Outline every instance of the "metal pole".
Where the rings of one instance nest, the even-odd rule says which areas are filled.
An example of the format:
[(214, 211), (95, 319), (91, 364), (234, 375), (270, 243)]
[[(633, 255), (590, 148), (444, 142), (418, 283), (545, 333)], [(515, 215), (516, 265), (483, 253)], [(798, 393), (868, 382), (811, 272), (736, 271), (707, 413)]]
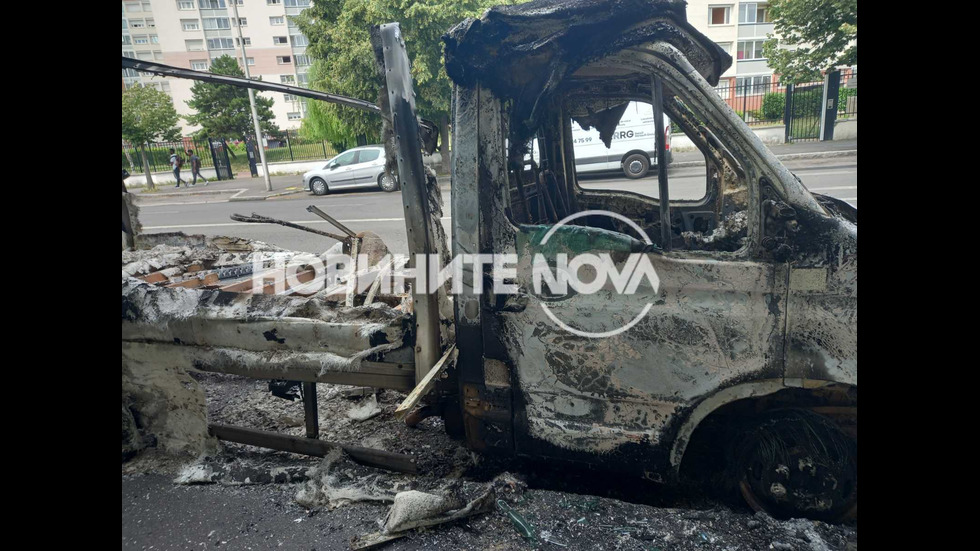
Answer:
[[(266, 159), (265, 151), (262, 145), (262, 136), (260, 124), (257, 112), (254, 89), (250, 88), (248, 90), (250, 103), (251, 115), (253, 120), (256, 139), (256, 146), (258, 149), (263, 170), (266, 187), (266, 191), (272, 191), (272, 187), (268, 165)], [(231, 3), (236, 23), (241, 51), (243, 70), (246, 78), (250, 78), (244, 40), (241, 29), (240, 20), (237, 8), (237, 1), (232, 0)]]
[(318, 419), (317, 397), (316, 392), (316, 383), (303, 381), (302, 384), (302, 394), (304, 405), (304, 409), (306, 433), (307, 438), (317, 439), (319, 434)]
[(654, 122), (656, 134), (656, 148), (658, 171), (659, 195), (661, 230), (661, 246), (664, 251), (672, 251), (672, 239), (666, 162), (665, 131), (663, 120), (663, 92), (661, 79), (653, 75), (651, 78)]

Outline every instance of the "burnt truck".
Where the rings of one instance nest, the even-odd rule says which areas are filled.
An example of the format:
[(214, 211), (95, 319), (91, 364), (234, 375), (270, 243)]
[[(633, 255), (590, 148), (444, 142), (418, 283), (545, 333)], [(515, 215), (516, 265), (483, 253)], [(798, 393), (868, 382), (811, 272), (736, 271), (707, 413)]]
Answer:
[[(361, 384), (410, 392), (400, 412), (410, 424), (432, 414), (444, 418), (446, 430), (477, 452), (569, 461), (671, 484), (690, 473), (710, 472), (759, 511), (834, 520), (857, 513), (857, 212), (845, 202), (809, 192), (712, 89), (733, 59), (687, 22), (683, 0), (539, 1), (498, 7), (458, 24), (444, 35), (446, 71), (452, 81), (451, 232), (444, 235), (439, 185), (422, 161), (422, 149), (433, 149), (434, 129), (416, 116), (409, 60), (397, 22), (371, 30), (383, 88), (379, 98), (389, 170), (401, 186), (410, 254), (509, 255), (517, 260), (508, 295), (478, 291), (492, 288), (492, 265), (462, 267), (459, 292), (389, 294), (351, 284), (315, 291), (263, 287), (262, 279), (229, 280), (220, 275), (268, 246), (245, 240), (175, 235), (142, 236), (144, 245), (123, 253), (123, 408), (144, 409), (144, 425), (165, 449), (198, 453), (218, 438), (313, 454), (319, 444), (208, 423), (200, 391), (186, 373), (188, 369), (301, 381), (315, 399), (315, 383)], [(571, 122), (598, 129), (607, 145), (628, 103), (651, 103), (655, 122), (667, 115), (705, 157), (707, 194), (699, 200), (672, 200), (666, 167), (659, 167), (657, 198), (630, 192), (583, 189), (576, 178)], [(592, 293), (536, 291), (534, 264), (582, 254), (609, 257), (620, 270), (639, 257), (654, 268), (659, 284), (640, 283), (634, 294), (621, 294), (608, 285)], [(340, 224), (345, 252), (386, 252), (370, 232), (354, 233)], [(384, 465), (386, 451), (356, 448), (353, 457)], [(537, 162), (524, 162), (534, 138), (541, 150)], [(306, 432), (316, 440), (315, 417)], [(665, 150), (660, 127), (655, 148)]]

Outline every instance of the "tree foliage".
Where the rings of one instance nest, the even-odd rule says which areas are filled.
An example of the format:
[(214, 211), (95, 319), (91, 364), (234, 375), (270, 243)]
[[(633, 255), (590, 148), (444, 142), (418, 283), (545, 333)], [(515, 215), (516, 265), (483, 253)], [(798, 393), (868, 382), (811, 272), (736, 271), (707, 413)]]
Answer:
[(169, 94), (151, 87), (135, 86), (122, 91), (122, 137), (140, 148), (143, 167), (147, 186), (151, 189), (155, 188), (147, 158), (145, 143), (156, 141), (171, 141), (179, 139), (181, 130), (177, 127), (178, 117)]
[(179, 138), (178, 115), (168, 94), (152, 87), (136, 86), (129, 88), (122, 92), (122, 137), (135, 145), (157, 141), (171, 141)]
[(857, 0), (770, 0), (769, 8), (775, 31), (781, 38), (770, 38), (764, 45), (764, 53), (770, 67), (781, 76), (781, 81), (797, 83), (821, 79), (821, 71), (830, 70), (841, 65), (855, 65), (857, 61)]
[[(213, 137), (242, 138), (254, 134), (254, 127), (251, 116), (248, 88), (235, 86), (196, 81), (191, 89), (193, 98), (187, 103), (196, 113), (184, 117), (188, 122), (202, 127), (202, 134)], [(273, 100), (256, 93), (256, 107), (263, 132), (278, 136), (281, 132), (272, 120), (274, 116), (271, 110)], [(244, 73), (235, 57), (224, 55), (212, 61), (210, 72), (217, 74), (244, 77)]]
[[(311, 7), (293, 19), (310, 42), (305, 52), (315, 60), (309, 81), (312, 88), (371, 101), (376, 100), (380, 86), (369, 36), (370, 26), (399, 21), (411, 63), (419, 115), (437, 122), (450, 114), (451, 83), (444, 69), (442, 35), (450, 28), (467, 17), (477, 17), (489, 6), (509, 2), (498, 0), (313, 0)], [(302, 128), (305, 136), (322, 138), (332, 142), (352, 142), (355, 135), (364, 134), (373, 142), (381, 136), (381, 120), (375, 115), (334, 104), (311, 101)]]

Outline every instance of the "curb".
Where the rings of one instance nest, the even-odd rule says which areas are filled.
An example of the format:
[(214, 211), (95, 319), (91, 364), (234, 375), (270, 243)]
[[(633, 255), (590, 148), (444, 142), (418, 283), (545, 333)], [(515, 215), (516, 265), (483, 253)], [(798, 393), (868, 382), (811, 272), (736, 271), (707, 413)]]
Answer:
[(206, 195), (228, 193), (241, 193), (247, 191), (247, 188), (234, 188), (221, 190), (217, 189), (211, 190), (204, 190), (189, 192), (170, 192), (144, 193), (134, 194), (140, 197), (162, 197), (166, 198), (175, 197), (193, 196), (198, 195)]
[[(851, 150), (843, 150), (825, 151), (798, 153), (784, 154), (775, 156), (781, 161), (786, 160), (825, 158), (852, 156), (857, 156), (857, 149)], [(685, 162), (674, 162), (669, 164), (669, 168), (679, 168), (700, 166), (704, 166), (704, 161), (689, 161)]]

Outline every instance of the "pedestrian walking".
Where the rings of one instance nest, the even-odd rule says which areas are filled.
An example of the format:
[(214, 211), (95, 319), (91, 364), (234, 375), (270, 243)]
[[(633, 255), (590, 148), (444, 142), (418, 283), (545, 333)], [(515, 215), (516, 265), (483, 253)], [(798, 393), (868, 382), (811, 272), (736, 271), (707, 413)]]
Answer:
[(169, 149), (170, 155), (170, 162), (176, 181), (176, 186), (174, 187), (179, 187), (182, 181), (187, 184), (186, 180), (182, 180), (180, 177), (180, 170), (183, 165), (184, 161), (182, 157), (176, 153), (174, 148)]
[(200, 173), (201, 163), (200, 157), (192, 150), (187, 150), (188, 158), (189, 159), (192, 173), (192, 186), (196, 184), (197, 179), (201, 178), (204, 182), (205, 187), (209, 184), (208, 180)]

